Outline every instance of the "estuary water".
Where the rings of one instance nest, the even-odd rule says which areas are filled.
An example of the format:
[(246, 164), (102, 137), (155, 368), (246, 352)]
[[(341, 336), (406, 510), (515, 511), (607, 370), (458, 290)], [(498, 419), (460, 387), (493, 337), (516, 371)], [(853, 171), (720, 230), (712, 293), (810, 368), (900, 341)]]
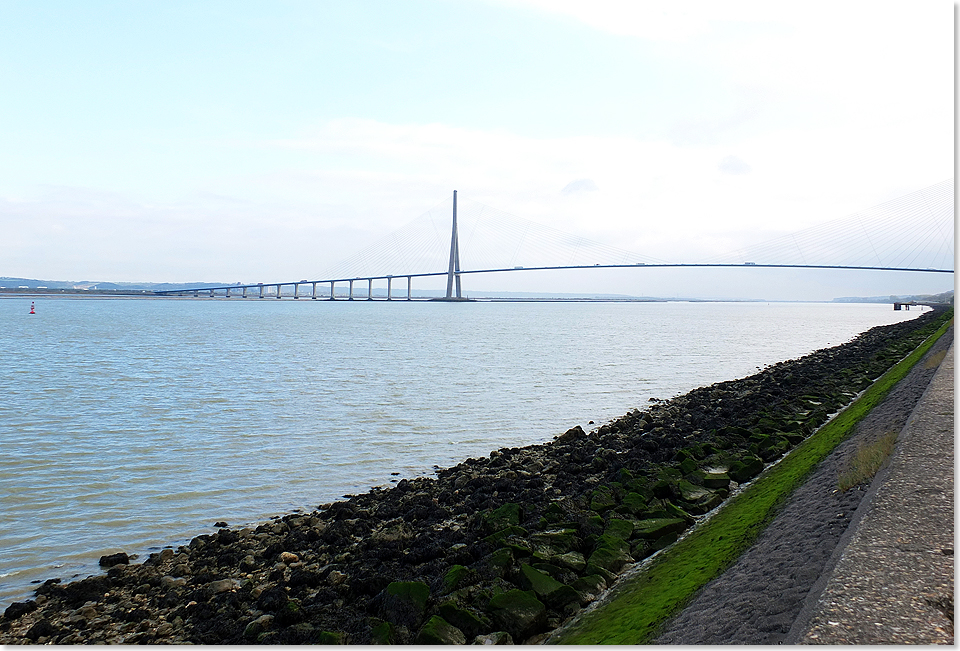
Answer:
[(206, 299), (12, 298), (0, 298), (0, 608), (29, 596), (36, 582), (53, 577), (68, 579), (95, 573), (98, 556), (119, 551), (144, 554), (210, 532), (219, 519), (237, 527), (296, 509), (310, 510), (342, 496), (488, 454), (491, 450), (544, 442), (578, 424), (589, 430), (655, 398), (669, 398), (699, 386), (752, 374), (761, 367), (847, 341), (870, 327), (916, 317), (920, 311), (894, 312), (890, 305), (750, 303), (437, 303)]

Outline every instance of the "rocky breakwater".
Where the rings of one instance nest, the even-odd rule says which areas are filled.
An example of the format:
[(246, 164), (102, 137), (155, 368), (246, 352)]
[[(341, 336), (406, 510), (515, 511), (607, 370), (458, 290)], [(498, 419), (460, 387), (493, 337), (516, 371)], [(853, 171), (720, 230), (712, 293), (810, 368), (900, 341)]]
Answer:
[(928, 313), (913, 321), (873, 329), (849, 343), (776, 365), (750, 377), (712, 385), (628, 414), (587, 434), (577, 426), (544, 445), (502, 449), (438, 472), (436, 478), (420, 478), (320, 507), (316, 512), (287, 514), (257, 526), (197, 536), (188, 545), (152, 554), (141, 564), (131, 564), (124, 554), (103, 558), (107, 573), (64, 585), (54, 578), (39, 586), (34, 599), (9, 605), (0, 619), (1, 643), (485, 643), (538, 642), (610, 587), (627, 566), (671, 544), (683, 531), (804, 438), (933, 330), (939, 313)]

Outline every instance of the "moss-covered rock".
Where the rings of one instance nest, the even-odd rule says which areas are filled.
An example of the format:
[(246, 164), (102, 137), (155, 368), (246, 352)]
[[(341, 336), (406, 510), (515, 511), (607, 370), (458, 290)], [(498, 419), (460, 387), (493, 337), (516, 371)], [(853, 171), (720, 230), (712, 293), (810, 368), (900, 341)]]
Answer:
[(459, 629), (445, 621), (442, 617), (436, 615), (430, 618), (420, 631), (415, 641), (416, 644), (433, 645), (461, 645), (466, 643), (466, 638), (463, 632)]
[(634, 534), (634, 525), (632, 521), (617, 518), (613, 518), (609, 520), (603, 534), (623, 540), (628, 540)]
[(470, 583), (475, 577), (475, 572), (462, 565), (453, 565), (444, 576), (442, 589), (444, 594), (450, 593), (459, 588)]
[(726, 473), (705, 473), (702, 480), (704, 487), (713, 489), (722, 488), (729, 488), (730, 476)]
[(440, 616), (452, 625), (459, 629), (468, 637), (473, 637), (490, 628), (490, 621), (477, 615), (469, 610), (461, 607), (453, 601), (448, 601), (441, 605), (438, 610)]
[(685, 480), (681, 480), (678, 483), (678, 487), (681, 499), (688, 502), (696, 502), (703, 497), (711, 493), (711, 492), (708, 488), (701, 486), (697, 486)]
[(578, 573), (583, 571), (586, 566), (586, 561), (584, 556), (581, 552), (575, 551), (571, 551), (554, 557), (551, 560)]
[(616, 512), (628, 515), (639, 513), (646, 507), (647, 501), (645, 497), (636, 491), (629, 491), (624, 497), (620, 504), (615, 508)]
[(706, 496), (705, 496), (698, 501), (695, 506), (698, 508), (700, 514), (706, 513), (720, 505), (723, 501), (724, 497), (718, 493), (712, 493)]
[(610, 509), (615, 507), (617, 503), (614, 491), (609, 487), (601, 487), (594, 491), (591, 498), (590, 509), (598, 513), (602, 513)]
[(730, 465), (727, 474), (735, 481), (742, 483), (750, 480), (758, 475), (763, 469), (764, 465), (763, 460), (756, 456), (750, 455), (746, 455), (740, 459), (733, 461)]
[(629, 546), (625, 540), (605, 534), (599, 537), (597, 546), (588, 559), (586, 572), (595, 572), (595, 568), (599, 568), (608, 572), (616, 573), (626, 564), (630, 563), (634, 560), (629, 553)]
[(556, 608), (561, 608), (571, 603), (579, 602), (580, 596), (577, 591), (556, 580), (548, 574), (528, 565), (521, 565), (521, 576), (522, 586), (534, 592), (544, 603)]
[(591, 574), (580, 578), (573, 582), (570, 587), (578, 591), (586, 601), (591, 601), (596, 599), (607, 588), (607, 582), (603, 576), (595, 574)]
[(490, 572), (497, 576), (502, 576), (513, 562), (513, 552), (508, 548), (501, 548), (494, 551), (487, 559), (487, 566)]
[(522, 520), (522, 509), (520, 505), (516, 503), (506, 503), (494, 510), (486, 513), (482, 517), (482, 521), (485, 529), (491, 533), (499, 531), (511, 526), (519, 525)]
[(321, 631), (315, 638), (315, 643), (322, 645), (342, 645), (347, 644), (347, 636), (344, 632), (326, 631)]
[(520, 565), (521, 581), (521, 587), (527, 590), (533, 590), (538, 597), (542, 597), (547, 594), (559, 588), (562, 584), (544, 572), (538, 570), (527, 564)]
[(650, 540), (655, 540), (667, 534), (681, 532), (686, 528), (686, 522), (678, 518), (659, 518), (655, 519), (641, 520), (636, 523), (635, 535), (640, 538)]
[(495, 625), (499, 628), (508, 632), (517, 641), (523, 640), (543, 630), (546, 625), (546, 606), (530, 592), (516, 589), (494, 596), (490, 601), (487, 609)]
[(430, 594), (429, 586), (422, 582), (392, 582), (384, 589), (383, 610), (383, 618), (395, 624), (413, 629), (417, 628), (422, 620)]
[(511, 525), (485, 537), (484, 540), (492, 545), (503, 545), (507, 539), (512, 536), (526, 537), (528, 535), (528, 531), (522, 527), (515, 525)]
[(395, 627), (389, 621), (382, 621), (374, 624), (371, 628), (371, 643), (378, 645), (388, 645), (396, 642)]
[(672, 544), (678, 540), (678, 533), (668, 533), (653, 541), (650, 548), (653, 552), (661, 550)]
[(566, 528), (564, 529), (557, 529), (540, 532), (529, 536), (528, 540), (535, 554), (542, 554), (545, 558), (565, 553), (573, 549), (576, 541), (576, 530)]

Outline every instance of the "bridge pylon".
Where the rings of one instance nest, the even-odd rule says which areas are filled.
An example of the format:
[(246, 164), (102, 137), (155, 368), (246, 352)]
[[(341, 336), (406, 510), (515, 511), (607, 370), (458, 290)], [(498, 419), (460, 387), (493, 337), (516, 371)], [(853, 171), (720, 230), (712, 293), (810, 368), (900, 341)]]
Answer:
[[(433, 300), (448, 301), (467, 301), (471, 299), (462, 297), (458, 238), (457, 213), (457, 191), (453, 190), (452, 224), (450, 253), (447, 277), (447, 283), (446, 294), (444, 298), (438, 298)], [(456, 294), (454, 297), (454, 284), (456, 289)]]

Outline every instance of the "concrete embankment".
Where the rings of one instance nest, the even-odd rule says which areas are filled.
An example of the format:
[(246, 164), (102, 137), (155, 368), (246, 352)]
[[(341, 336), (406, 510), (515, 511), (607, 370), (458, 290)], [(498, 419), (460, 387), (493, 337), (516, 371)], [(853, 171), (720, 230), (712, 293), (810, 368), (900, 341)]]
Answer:
[(799, 619), (788, 640), (793, 643), (818, 644), (953, 644), (954, 588), (954, 404), (954, 349), (951, 345), (927, 391), (900, 434), (888, 467), (878, 474), (859, 519), (832, 572), (824, 577), (826, 584)]
[(216, 534), (198, 536), (188, 545), (154, 554), (140, 564), (125, 563), (122, 557), (105, 560), (106, 574), (67, 584), (52, 579), (39, 586), (35, 599), (9, 606), (0, 619), (0, 643), (389, 643), (538, 642), (620, 580), (625, 567), (671, 545), (681, 533), (793, 447), (801, 445), (828, 417), (937, 329), (945, 315), (935, 312), (907, 322), (873, 329), (849, 343), (776, 365), (750, 377), (712, 385), (628, 414), (587, 434), (577, 427), (543, 445), (503, 449), (438, 472), (437, 479), (404, 480), (391, 490), (376, 490), (305, 513), (289, 514), (248, 529), (221, 528)]

